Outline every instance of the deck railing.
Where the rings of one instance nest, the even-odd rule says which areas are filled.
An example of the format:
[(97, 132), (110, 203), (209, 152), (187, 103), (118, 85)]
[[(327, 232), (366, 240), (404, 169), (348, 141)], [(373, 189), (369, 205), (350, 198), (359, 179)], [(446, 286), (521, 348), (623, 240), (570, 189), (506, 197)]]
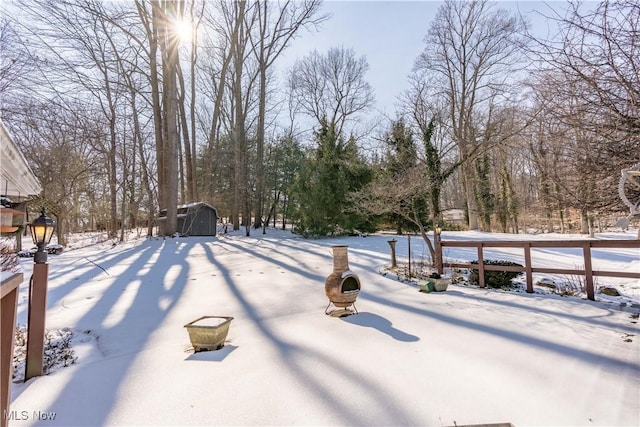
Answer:
[(16, 319), (18, 296), (18, 290), (23, 281), (23, 273), (16, 273), (2, 280), (0, 287), (0, 383), (1, 413), (0, 426), (4, 427), (8, 425), (8, 420), (11, 392), (13, 360), (14, 335), (16, 327)]
[[(562, 241), (440, 241), (440, 251), (444, 247), (476, 247), (478, 263), (463, 263), (443, 262), (443, 267), (477, 269), (479, 273), (479, 281), (480, 287), (485, 287), (484, 270), (524, 272), (526, 277), (527, 293), (533, 293), (533, 282), (532, 273), (539, 273), (577, 275), (584, 276), (587, 295), (589, 300), (595, 300), (594, 277), (598, 276), (640, 279), (640, 271), (630, 272), (593, 270), (591, 249), (639, 249), (638, 256), (640, 260), (640, 240), (566, 240)], [(531, 250), (537, 248), (581, 248), (583, 253), (584, 269), (543, 268), (532, 266)], [(484, 248), (522, 248), (524, 252), (524, 267), (514, 266), (484, 265)]]

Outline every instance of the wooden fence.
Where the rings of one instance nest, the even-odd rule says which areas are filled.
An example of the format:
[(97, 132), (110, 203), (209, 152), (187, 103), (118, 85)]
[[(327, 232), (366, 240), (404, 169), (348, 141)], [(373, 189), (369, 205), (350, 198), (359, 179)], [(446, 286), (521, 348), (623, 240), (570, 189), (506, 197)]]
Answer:
[[(533, 273), (563, 274), (584, 276), (588, 299), (595, 300), (594, 281), (594, 276), (599, 276), (640, 279), (640, 271), (628, 272), (593, 270), (591, 249), (639, 249), (638, 256), (640, 260), (640, 240), (565, 240), (563, 241), (440, 241), (436, 250), (441, 252), (437, 255), (442, 259), (442, 247), (476, 247), (478, 264), (466, 263), (442, 263), (444, 267), (477, 269), (479, 273), (479, 281), (480, 287), (485, 287), (484, 274), (485, 270), (524, 272), (526, 276), (527, 293), (533, 293)], [(531, 254), (532, 248), (582, 248), (584, 269), (541, 268), (532, 265)], [(522, 248), (524, 252), (524, 267), (516, 266), (484, 265), (483, 249), (488, 248)]]

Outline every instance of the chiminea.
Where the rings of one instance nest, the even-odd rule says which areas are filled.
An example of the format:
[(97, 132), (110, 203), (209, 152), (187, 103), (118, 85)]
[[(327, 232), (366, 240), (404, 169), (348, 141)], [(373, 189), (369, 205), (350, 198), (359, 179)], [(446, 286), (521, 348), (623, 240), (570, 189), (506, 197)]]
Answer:
[[(355, 302), (360, 291), (360, 282), (358, 276), (349, 269), (348, 260), (348, 246), (344, 245), (332, 246), (333, 252), (333, 271), (327, 278), (325, 284), (325, 292), (330, 302), (325, 311), (326, 314), (340, 316), (354, 314), (348, 307), (352, 306), (356, 314)], [(343, 310), (327, 311), (331, 303)]]

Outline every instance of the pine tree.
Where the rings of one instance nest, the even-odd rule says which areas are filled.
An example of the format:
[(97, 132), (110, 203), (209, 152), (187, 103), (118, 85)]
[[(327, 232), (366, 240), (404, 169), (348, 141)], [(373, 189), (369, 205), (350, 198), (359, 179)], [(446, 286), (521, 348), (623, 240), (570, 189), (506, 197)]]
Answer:
[(371, 173), (363, 162), (359, 160), (355, 141), (352, 137), (346, 141), (335, 132), (335, 126), (323, 120), (319, 131), (315, 133), (316, 147), (304, 160), (294, 186), (296, 207), (292, 216), (296, 232), (308, 236), (319, 236), (348, 233), (365, 224), (367, 220), (348, 207), (347, 197), (349, 193), (360, 188), (371, 179)]
[(504, 233), (508, 232), (508, 223), (512, 216), (513, 212), (512, 211), (514, 204), (514, 196), (509, 175), (505, 165), (503, 165), (500, 172), (500, 181), (498, 194), (495, 206), (496, 215), (501, 228)]
[(484, 153), (482, 157), (475, 162), (476, 182), (476, 199), (478, 210), (478, 216), (481, 222), (483, 231), (491, 231), (491, 217), (495, 208), (495, 197), (491, 190), (490, 177), (490, 158), (488, 153)]
[(277, 140), (274, 144), (269, 146), (267, 152), (267, 159), (265, 173), (265, 188), (270, 191), (271, 200), (267, 218), (265, 222), (273, 221), (273, 227), (276, 228), (276, 220), (279, 211), (281, 217), (282, 229), (285, 230), (288, 219), (289, 205), (292, 199), (292, 194), (295, 177), (299, 174), (301, 165), (305, 155), (298, 141), (292, 135), (285, 135)]
[[(385, 139), (388, 149), (386, 165), (384, 172), (394, 178), (398, 178), (408, 170), (416, 166), (418, 162), (417, 148), (413, 138), (413, 134), (410, 128), (409, 129), (401, 118), (393, 123)], [(405, 229), (413, 231), (417, 230), (416, 225), (401, 215), (396, 213), (391, 213), (387, 216), (389, 220), (396, 228), (397, 235), (401, 235)]]

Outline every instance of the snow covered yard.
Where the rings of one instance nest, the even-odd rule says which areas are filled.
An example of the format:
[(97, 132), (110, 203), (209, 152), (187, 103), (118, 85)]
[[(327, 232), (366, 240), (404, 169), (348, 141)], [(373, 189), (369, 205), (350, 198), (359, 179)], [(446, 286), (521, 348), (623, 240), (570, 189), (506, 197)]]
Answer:
[[(377, 273), (389, 260), (388, 235), (310, 240), (270, 229), (267, 235), (137, 240), (116, 246), (95, 244), (49, 257), (50, 269), (47, 321), (48, 329), (72, 328), (78, 363), (44, 376), (13, 385), (10, 426), (45, 425), (443, 425), (509, 422), (518, 425), (640, 425), (640, 342), (637, 319), (640, 285), (636, 279), (606, 279), (624, 292), (625, 299), (596, 294), (597, 302), (545, 293), (524, 294), (453, 285), (444, 293), (423, 294), (416, 287)], [(363, 285), (356, 304), (360, 314), (340, 319), (325, 316), (324, 281), (332, 269), (331, 245), (349, 244), (349, 264)], [(183, 325), (203, 315), (233, 316), (227, 343), (220, 351), (193, 353)], [(640, 269), (640, 252), (629, 250), (617, 253), (594, 252), (594, 267)], [(538, 255), (542, 262), (575, 268), (577, 255), (546, 252)], [(25, 324), (27, 287), (32, 260), (22, 260), (26, 279), (21, 290), (18, 323)], [(442, 239), (517, 238), (511, 235), (445, 232)], [(472, 260), (476, 256), (450, 251), (444, 259)], [(406, 256), (406, 239), (397, 237), (399, 257)], [(418, 238), (412, 239), (414, 256), (420, 255), (422, 244)], [(501, 249), (500, 260), (519, 256)]]

